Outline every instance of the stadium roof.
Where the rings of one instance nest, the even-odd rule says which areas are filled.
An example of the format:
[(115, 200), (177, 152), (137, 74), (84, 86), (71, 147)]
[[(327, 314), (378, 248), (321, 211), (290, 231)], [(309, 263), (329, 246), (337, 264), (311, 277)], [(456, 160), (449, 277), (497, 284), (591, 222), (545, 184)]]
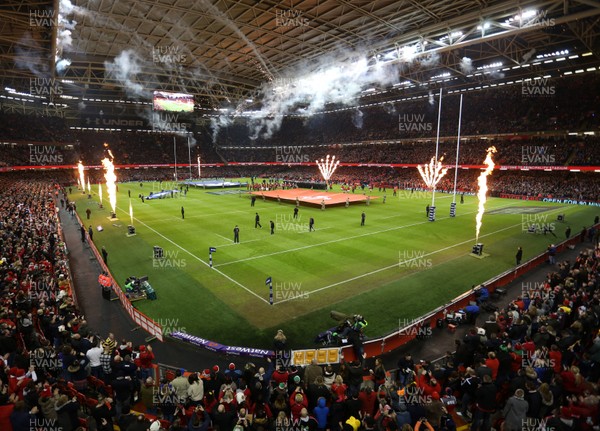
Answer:
[[(0, 93), (31, 93), (32, 84), (54, 79), (61, 91), (49, 91), (48, 100), (60, 97), (67, 110), (76, 108), (76, 102), (101, 103), (94, 100), (135, 100), (148, 102), (152, 89), (193, 93), (200, 108), (211, 109), (244, 105), (244, 109), (260, 108), (268, 88), (272, 89), (335, 65), (350, 65), (363, 58), (369, 72), (357, 77), (359, 97), (393, 100), (399, 94), (423, 93), (442, 86), (449, 89), (536, 77), (555, 77), (567, 72), (596, 71), (600, 65), (600, 0), (509, 1), (503, 0), (305, 0), (283, 2), (252, 0), (44, 0), (35, 1), (4, 0), (0, 6)], [(378, 67), (385, 67), (385, 78), (373, 71)]]

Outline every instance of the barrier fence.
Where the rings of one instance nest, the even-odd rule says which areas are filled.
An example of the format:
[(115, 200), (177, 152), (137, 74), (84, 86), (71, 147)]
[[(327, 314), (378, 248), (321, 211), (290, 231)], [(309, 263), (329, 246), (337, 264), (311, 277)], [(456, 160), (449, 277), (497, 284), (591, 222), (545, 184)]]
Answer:
[[(161, 342), (164, 341), (162, 329), (161, 325), (156, 322), (134, 307), (129, 299), (117, 283), (103, 260), (94, 243), (90, 239), (86, 230), (86, 236), (90, 248), (102, 270), (107, 273), (111, 280), (111, 287), (113, 291), (117, 296), (122, 305), (132, 319), (136, 324)], [(84, 225), (78, 214), (75, 211), (76, 218), (79, 224)]]
[[(392, 333), (385, 336), (366, 341), (364, 345), (364, 351), (368, 357), (373, 357), (390, 352), (408, 343), (422, 334), (433, 330), (437, 325), (438, 319), (445, 319), (446, 315), (462, 309), (475, 299), (475, 290), (469, 290), (448, 303), (441, 306)], [(100, 266), (111, 278), (112, 288), (123, 306), (134, 322), (151, 335), (160, 341), (164, 341), (161, 325), (135, 308), (115, 281), (94, 244), (88, 238), (88, 243)], [(172, 332), (169, 337), (185, 342), (219, 353), (230, 355), (260, 357), (275, 357), (276, 353), (272, 350), (225, 345), (190, 334), (179, 332)], [(296, 365), (308, 364), (314, 358), (325, 363), (337, 363), (342, 359), (349, 361), (356, 359), (352, 346), (344, 346), (340, 348), (313, 349), (292, 351), (292, 363)], [(491, 295), (497, 288), (507, 285), (525, 273), (535, 268), (546, 261), (548, 253), (544, 252), (526, 262), (495, 277), (483, 283), (488, 289)], [(556, 252), (561, 252), (567, 247), (581, 241), (577, 235), (560, 243), (556, 247)], [(80, 217), (76, 212), (77, 222), (82, 225)], [(596, 230), (600, 225), (596, 225)]]
[[(476, 299), (474, 290), (469, 290), (448, 303), (441, 306), (411, 323), (385, 336), (366, 341), (364, 345), (364, 351), (368, 357), (374, 357), (397, 349), (423, 334), (432, 331), (437, 325), (437, 319), (445, 319), (446, 315), (462, 309)], [(548, 253), (544, 252), (526, 262), (495, 277), (483, 283), (491, 294), (497, 289), (510, 283), (522, 275), (544, 263), (548, 260)], [(581, 241), (578, 235), (564, 241), (556, 246), (557, 253)], [(346, 361), (356, 359), (352, 346), (344, 346), (341, 352)], [(596, 230), (600, 225), (595, 225)]]

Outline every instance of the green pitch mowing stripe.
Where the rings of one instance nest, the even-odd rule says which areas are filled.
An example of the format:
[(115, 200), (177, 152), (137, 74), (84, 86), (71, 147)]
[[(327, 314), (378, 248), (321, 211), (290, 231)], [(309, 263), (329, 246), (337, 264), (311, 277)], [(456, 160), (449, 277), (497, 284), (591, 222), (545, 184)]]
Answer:
[[(436, 193), (437, 221), (427, 222), (425, 206), (432, 202), (430, 193), (400, 191), (398, 199), (387, 193), (386, 205), (378, 198), (368, 206), (364, 204), (321, 209), (301, 206), (298, 219), (293, 219), (293, 205), (258, 199), (251, 208), (249, 195), (216, 195), (204, 190), (190, 189), (186, 196), (142, 202), (138, 198), (132, 199), (137, 236), (125, 238), (126, 227), (129, 223), (127, 189), (134, 195), (161, 187), (156, 183), (128, 183), (119, 185), (117, 227), (107, 221), (108, 209), (98, 210), (95, 203), (82, 197), (77, 200), (78, 211), (83, 215), (87, 207), (92, 209), (91, 225), (103, 225), (105, 230), (94, 235), (97, 248), (105, 245), (109, 253), (109, 266), (120, 284), (130, 275), (148, 275), (159, 300), (137, 302), (138, 309), (170, 326), (223, 343), (268, 346), (276, 329), (285, 329), (293, 346), (307, 346), (318, 332), (334, 324), (328, 317), (330, 309), (365, 315), (369, 323), (367, 335), (376, 336), (397, 328), (399, 320), (413, 319), (461, 294), (472, 286), (512, 267), (517, 246), (524, 246), (524, 260), (540, 253), (552, 242), (559, 242), (555, 237), (523, 233), (523, 224), (528, 220), (518, 211), (538, 207), (550, 210), (538, 214), (539, 222), (555, 223), (558, 235), (562, 237), (567, 224), (555, 222), (557, 213), (564, 213), (575, 234), (591, 222), (597, 211), (593, 208), (491, 198), (488, 202), (480, 237), (490, 257), (478, 261), (469, 256), (475, 235), (476, 197), (465, 196), (465, 204), (457, 204), (457, 218), (449, 218), (450, 195)], [(268, 276), (273, 278), (275, 306), (268, 305), (268, 288), (264, 283)], [(152, 248), (155, 244), (164, 248), (165, 260), (152, 260)], [(208, 247), (217, 247), (212, 270), (208, 266)], [(240, 229), (240, 244), (233, 244), (233, 228), (237, 224)], [(254, 215), (260, 213), (262, 229), (254, 229)], [(308, 219), (315, 218), (315, 232), (308, 232)], [(366, 212), (366, 226), (359, 226), (362, 211)], [(275, 234), (270, 235), (269, 220), (276, 223)], [(181, 206), (185, 207), (185, 221), (181, 217)]]

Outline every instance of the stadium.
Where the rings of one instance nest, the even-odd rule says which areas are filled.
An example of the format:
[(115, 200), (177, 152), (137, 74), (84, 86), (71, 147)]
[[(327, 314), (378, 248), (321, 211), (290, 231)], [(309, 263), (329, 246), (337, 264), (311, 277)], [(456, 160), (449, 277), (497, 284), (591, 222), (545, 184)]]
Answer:
[(598, 295), (600, 167), (598, 107), (600, 102), (599, 5), (589, 1), (374, 1), (270, 2), (191, 0), (62, 0), (30, 2), (7, 0), (0, 5), (1, 84), (0, 89), (0, 257), (3, 395), (0, 399), (0, 430), (277, 430), (456, 430), (597, 429), (600, 365), (600, 299)]

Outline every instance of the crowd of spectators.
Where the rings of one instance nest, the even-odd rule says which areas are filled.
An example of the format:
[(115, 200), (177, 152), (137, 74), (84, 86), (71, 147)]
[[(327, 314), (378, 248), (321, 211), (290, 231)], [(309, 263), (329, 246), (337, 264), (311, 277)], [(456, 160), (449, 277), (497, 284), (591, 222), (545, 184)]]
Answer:
[[(600, 247), (581, 252), (573, 262), (564, 261), (552, 266), (545, 279), (528, 285), (510, 305), (491, 314), (475, 316), (472, 329), (441, 362), (416, 361), (409, 354), (399, 359), (397, 371), (388, 372), (379, 358), (370, 367), (364, 359), (335, 366), (321, 366), (313, 363), (304, 368), (288, 367), (278, 362), (231, 364), (223, 371), (217, 365), (159, 378), (152, 372), (153, 348), (117, 339), (111, 334), (99, 335), (88, 324), (75, 303), (65, 247), (59, 234), (58, 204), (67, 192), (46, 173), (38, 182), (8, 174), (0, 177), (0, 219), (2, 234), (0, 272), (0, 385), (0, 423), (3, 430), (45, 429), (67, 431), (84, 428), (112, 431), (115, 424), (124, 431), (171, 429), (234, 431), (295, 430), (376, 431), (411, 430), (415, 426), (432, 425), (435, 430), (454, 430), (458, 414), (476, 430), (500, 429), (519, 430), (531, 424), (557, 430), (591, 430), (598, 426), (598, 381), (600, 377), (600, 298), (598, 291)], [(285, 336), (277, 334), (274, 346), (285, 349)]]
[[(342, 161), (356, 163), (422, 163), (432, 156), (431, 144), (436, 135), (437, 105), (425, 99), (360, 108), (362, 123), (358, 128), (353, 119), (357, 112), (350, 110), (317, 114), (307, 118), (287, 116), (283, 119), (281, 127), (270, 136), (251, 139), (253, 126), (251, 120), (239, 118), (215, 132), (205, 119), (200, 118), (194, 126), (190, 149), (187, 136), (176, 136), (174, 149), (173, 135), (150, 133), (142, 129), (130, 132), (116, 132), (71, 129), (72, 123), (60, 118), (45, 116), (32, 117), (0, 112), (0, 151), (2, 165), (33, 165), (31, 145), (54, 145), (66, 164), (73, 164), (80, 160), (87, 165), (96, 165), (105, 143), (109, 144), (119, 164), (150, 164), (173, 163), (177, 152), (179, 161), (186, 161), (191, 153), (193, 164), (199, 154), (204, 163), (233, 162), (296, 161), (312, 161), (329, 153), (337, 154)], [(525, 97), (519, 85), (468, 93), (464, 103), (462, 135), (469, 137), (511, 133), (513, 138), (501, 138), (491, 142), (472, 138), (463, 141), (460, 161), (464, 164), (479, 164), (485, 156), (486, 146), (493, 142), (498, 148), (498, 163), (509, 165), (600, 165), (600, 157), (594, 148), (598, 138), (569, 136), (566, 132), (600, 132), (597, 112), (600, 76), (588, 76), (584, 78), (548, 81), (555, 91), (551, 97)], [(458, 95), (452, 94), (445, 97), (440, 134), (443, 138), (456, 136), (459, 100)], [(441, 152), (448, 163), (454, 163), (455, 143), (452, 138), (446, 138), (441, 141)], [(281, 147), (295, 147), (296, 153), (281, 153)], [(546, 138), (519, 136), (531, 134), (538, 136), (541, 131)], [(402, 142), (377, 144), (372, 141), (391, 141)], [(20, 127), (30, 121), (36, 127)]]

